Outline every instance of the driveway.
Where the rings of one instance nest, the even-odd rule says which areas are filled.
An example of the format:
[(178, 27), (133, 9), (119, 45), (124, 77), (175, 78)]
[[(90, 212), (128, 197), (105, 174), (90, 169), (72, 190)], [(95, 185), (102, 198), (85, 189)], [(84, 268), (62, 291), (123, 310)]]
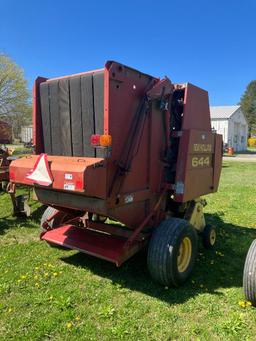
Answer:
[(234, 156), (224, 156), (223, 159), (225, 161), (232, 161), (249, 162), (256, 162), (256, 153), (248, 153), (244, 154), (237, 154)]

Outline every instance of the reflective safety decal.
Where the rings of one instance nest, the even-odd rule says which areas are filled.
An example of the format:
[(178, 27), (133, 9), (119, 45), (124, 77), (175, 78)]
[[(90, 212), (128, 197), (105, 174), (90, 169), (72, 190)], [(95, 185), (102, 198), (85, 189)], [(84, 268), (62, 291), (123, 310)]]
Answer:
[(48, 186), (52, 184), (53, 180), (53, 177), (49, 167), (47, 156), (46, 154), (41, 154), (38, 158), (33, 168), (26, 177), (28, 179), (32, 181), (37, 184), (44, 186)]

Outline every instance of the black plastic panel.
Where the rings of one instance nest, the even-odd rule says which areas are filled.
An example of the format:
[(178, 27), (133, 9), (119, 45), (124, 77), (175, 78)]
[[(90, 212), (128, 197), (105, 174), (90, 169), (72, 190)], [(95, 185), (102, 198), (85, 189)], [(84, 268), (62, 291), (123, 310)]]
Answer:
[[(94, 73), (90, 73), (79, 76), (69, 77), (45, 82), (40, 85), (40, 90), (41, 108), (43, 128), (44, 148), (46, 153), (51, 155), (82, 156), (95, 157), (96, 153), (95, 149), (90, 146), (90, 138), (92, 134), (103, 134), (104, 108), (104, 71)], [(102, 151), (98, 150), (97, 156), (102, 156)]]

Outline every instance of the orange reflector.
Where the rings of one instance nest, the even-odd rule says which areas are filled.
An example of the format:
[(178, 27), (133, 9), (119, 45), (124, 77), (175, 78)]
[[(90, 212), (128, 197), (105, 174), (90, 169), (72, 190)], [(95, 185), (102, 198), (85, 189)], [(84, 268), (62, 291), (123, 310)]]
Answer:
[(112, 138), (111, 135), (101, 135), (100, 138), (100, 146), (106, 147), (111, 146), (112, 142)]

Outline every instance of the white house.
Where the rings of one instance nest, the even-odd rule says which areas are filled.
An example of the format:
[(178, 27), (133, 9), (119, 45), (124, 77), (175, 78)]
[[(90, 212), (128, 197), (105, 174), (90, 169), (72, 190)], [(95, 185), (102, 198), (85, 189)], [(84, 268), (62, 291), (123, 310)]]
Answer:
[(246, 119), (239, 105), (234, 106), (210, 106), (211, 122), (212, 128), (218, 132), (216, 133), (222, 134), (224, 146), (225, 145), (229, 147), (233, 147), (235, 151), (239, 151), (246, 150), (247, 146), (248, 128), (248, 124)]

